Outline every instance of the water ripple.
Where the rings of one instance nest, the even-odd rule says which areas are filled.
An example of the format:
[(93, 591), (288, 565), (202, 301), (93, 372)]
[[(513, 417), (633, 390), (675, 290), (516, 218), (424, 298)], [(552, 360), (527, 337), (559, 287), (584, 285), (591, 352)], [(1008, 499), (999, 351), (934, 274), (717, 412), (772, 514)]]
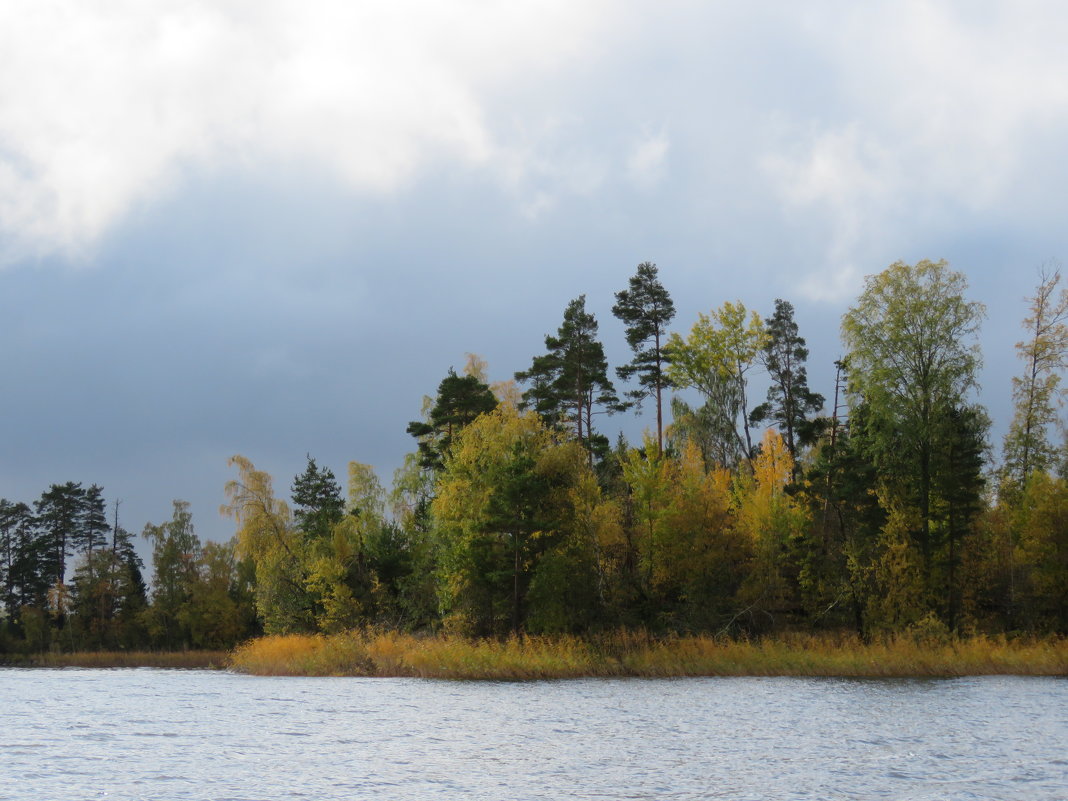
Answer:
[(1068, 682), (1058, 679), (998, 677), (980, 679), (859, 681), (796, 679), (599, 680), (518, 684), (441, 682), (400, 679), (266, 679), (200, 671), (61, 671), (0, 669), (5, 702), (0, 707), (1, 799), (322, 799), (678, 799), (891, 799), (1043, 801), (1068, 798)]

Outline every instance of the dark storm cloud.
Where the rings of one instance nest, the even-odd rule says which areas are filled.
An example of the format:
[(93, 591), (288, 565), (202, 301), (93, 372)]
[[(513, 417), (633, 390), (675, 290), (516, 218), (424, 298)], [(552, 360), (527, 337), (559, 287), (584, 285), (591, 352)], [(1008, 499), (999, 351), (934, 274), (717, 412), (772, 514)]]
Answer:
[[(1064, 253), (1063, 146), (1068, 120), (1061, 84), (1063, 13), (1052, 4), (1011, 16), (950, 5), (885, 4), (843, 13), (832, 3), (773, 13), (682, 4), (655, 8), (561, 4), (539, 14), (533, 3), (480, 33), (437, 15), (406, 29), (405, 8), (385, 14), (383, 40), (358, 53), (337, 33), (358, 22), (348, 10), (313, 19), (282, 0), (266, 4), (256, 34), (204, 3), (179, 16), (150, 9), (101, 20), (79, 10), (83, 30), (63, 31), (35, 52), (0, 25), (9, 69), (0, 69), (0, 161), (0, 221), (8, 265), (0, 274), (0, 410), (6, 425), (0, 464), (0, 496), (30, 501), (54, 481), (100, 482), (131, 528), (168, 517), (171, 498), (190, 500), (201, 533), (224, 538), (233, 527), (217, 517), (230, 454), (242, 453), (273, 474), (282, 495), (309, 452), (341, 477), (350, 458), (375, 465), (385, 483), (413, 444), (403, 430), (450, 366), (461, 369), (468, 351), (484, 356), (496, 381), (527, 367), (573, 297), (586, 293), (613, 365), (629, 357), (610, 305), (639, 261), (655, 260), (678, 308), (677, 330), (729, 299), (767, 314), (777, 296), (792, 300), (811, 350), (813, 385), (830, 396), (840, 316), (868, 274), (898, 259), (945, 258), (969, 275), (975, 298), (988, 304), (983, 400), (1003, 427), (1019, 320), (1039, 262)], [(63, 62), (60, 43), (78, 39), (96, 71), (75, 92), (78, 61)], [(601, 423), (637, 439), (648, 419), (627, 415)], [(22, 8), (24, 40), (48, 21)]]

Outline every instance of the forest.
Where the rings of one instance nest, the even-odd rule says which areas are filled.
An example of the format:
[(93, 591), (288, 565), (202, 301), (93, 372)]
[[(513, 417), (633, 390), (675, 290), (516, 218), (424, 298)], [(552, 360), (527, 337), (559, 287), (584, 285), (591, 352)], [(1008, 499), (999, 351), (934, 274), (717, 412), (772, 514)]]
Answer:
[[(237, 531), (229, 543), (200, 542), (186, 503), (175, 501), (171, 519), (146, 526), (150, 571), (98, 485), (54, 484), (32, 503), (0, 499), (0, 651), (228, 648), (257, 634), (333, 633), (362, 628), (494, 638), (528, 634), (593, 634), (623, 630), (745, 638), (796, 632), (854, 632), (866, 641), (897, 633), (1068, 635), (1068, 457), (1061, 414), (1063, 370), (1068, 362), (1068, 292), (1055, 268), (1043, 268), (1025, 308), (1012, 391), (1014, 414), (1003, 441), (994, 446), (976, 383), (983, 305), (967, 298), (967, 280), (943, 261), (895, 264), (869, 277), (842, 319), (837, 381), (821, 395), (807, 383), (808, 350), (788, 301), (778, 299), (765, 316), (739, 302), (725, 302), (683, 330), (672, 329), (676, 309), (654, 263), (643, 263), (616, 296), (612, 312), (623, 323), (633, 359), (611, 370), (583, 295), (568, 303), (556, 333), (513, 380), (490, 384), (485, 362), (473, 355), (459, 374), (450, 368), (409, 427), (414, 445), (388, 492), (368, 465), (350, 462), (345, 484), (311, 457), (285, 493), (247, 458), (233, 456), (224, 510)], [(612, 441), (597, 430), (604, 416), (640, 409), (650, 421), (642, 442)], [(753, 398), (756, 376), (767, 395)]]

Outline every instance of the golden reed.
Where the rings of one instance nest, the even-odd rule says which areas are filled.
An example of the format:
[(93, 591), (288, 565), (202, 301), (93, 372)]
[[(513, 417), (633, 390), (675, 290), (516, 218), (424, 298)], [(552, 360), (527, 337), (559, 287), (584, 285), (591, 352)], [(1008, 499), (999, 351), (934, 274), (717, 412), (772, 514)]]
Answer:
[(375, 630), (326, 635), (285, 635), (261, 637), (241, 645), (230, 655), (229, 668), (254, 675), (348, 676), (381, 676), (462, 679), (513, 680), (627, 676), (634, 677), (735, 676), (920, 677), (1005, 674), (1028, 675), (1068, 675), (1068, 639), (1024, 640), (979, 636), (938, 641), (925, 641), (902, 636), (868, 644), (848, 635), (789, 635), (773, 639), (739, 641), (697, 636), (654, 637), (644, 632), (620, 632), (583, 638), (567, 636), (531, 636), (501, 640), (473, 640), (449, 635), (423, 636)]

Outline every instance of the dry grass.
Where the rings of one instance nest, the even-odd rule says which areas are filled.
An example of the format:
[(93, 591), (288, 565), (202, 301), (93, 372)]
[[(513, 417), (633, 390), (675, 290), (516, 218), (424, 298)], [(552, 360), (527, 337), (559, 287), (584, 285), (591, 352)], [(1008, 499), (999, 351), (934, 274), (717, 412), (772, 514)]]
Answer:
[(58, 653), (44, 653), (1, 657), (5, 663), (13, 666), (58, 668), (67, 667), (92, 668), (135, 668), (142, 667), (196, 669), (222, 669), (228, 666), (230, 655), (224, 651), (200, 651), (193, 650), (169, 652), (139, 651), (122, 652), (114, 651)]
[(1068, 641), (1061, 639), (1025, 640), (979, 637), (934, 642), (903, 637), (867, 644), (848, 636), (789, 636), (778, 639), (733, 641), (704, 637), (655, 638), (643, 632), (622, 632), (585, 639), (573, 637), (528, 637), (503, 640), (471, 640), (449, 636), (421, 637), (394, 632), (351, 632), (330, 636), (289, 635), (258, 638), (243, 645), (232, 653), (230, 665), (233, 670), (259, 675), (401, 676), (429, 678), (511, 680), (621, 676), (652, 677), (711, 676), (749, 676), (916, 677), (1003, 674), (1032, 675), (1068, 675)]

